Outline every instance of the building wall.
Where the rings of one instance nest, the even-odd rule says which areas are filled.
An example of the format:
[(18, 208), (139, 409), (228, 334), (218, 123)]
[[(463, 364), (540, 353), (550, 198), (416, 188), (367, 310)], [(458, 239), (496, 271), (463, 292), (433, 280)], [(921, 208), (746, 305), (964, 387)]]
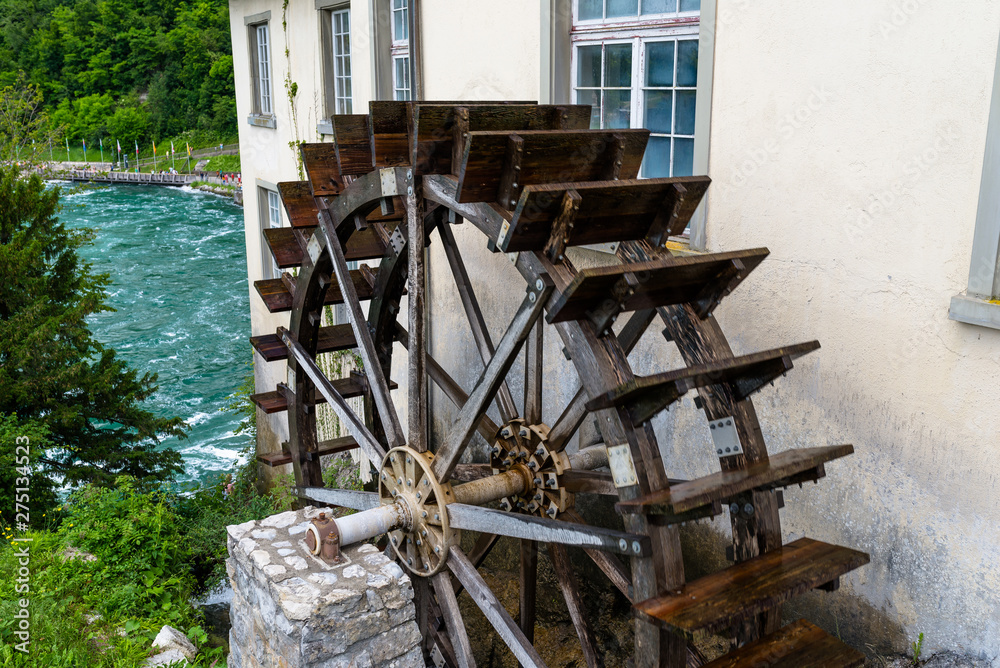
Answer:
[[(712, 178), (706, 228), (708, 251), (767, 246), (772, 255), (716, 312), (737, 354), (818, 338), (824, 347), (754, 399), (770, 451), (853, 442), (856, 455), (827, 465), (828, 476), (815, 486), (786, 490), (782, 521), (786, 542), (804, 535), (868, 551), (873, 563), (846, 577), (840, 593), (809, 595), (792, 607), (859, 646), (902, 651), (923, 632), (925, 653), (947, 648), (992, 657), (1000, 654), (1000, 531), (993, 468), (999, 424), (1000, 331), (948, 321), (949, 299), (964, 289), (968, 271), (1000, 23), (1000, 4), (994, 0), (864, 0), (806, 5), (788, 0), (718, 0), (715, 40), (709, 171)], [(529, 0), (501, 4), (422, 1), (424, 98), (430, 99), (545, 99), (540, 74), (542, 39), (538, 5)], [(245, 181), (298, 178), (279, 104), (278, 132), (249, 128), (243, 17), (269, 5), (280, 16), (278, 2), (231, 0)], [(429, 254), (430, 351), (468, 389), (482, 368), (435, 234)], [(493, 336), (498, 339), (523, 295), (520, 279), (505, 256), (489, 254), (478, 231), (468, 224), (455, 229)], [(653, 422), (671, 477), (707, 475), (718, 468), (703, 415), (687, 397)], [(291, 58), (301, 139), (314, 137), (318, 93), (316, 16), (312, 3), (292, 2), (289, 10), (295, 37)], [(578, 387), (555, 332), (547, 333), (545, 414), (551, 422)], [(630, 357), (638, 374), (670, 369), (682, 362), (653, 326)], [(355, 111), (364, 110), (370, 54), (358, 55), (366, 40), (355, 36)], [(247, 190), (250, 273), (260, 270), (254, 194)], [(434, 393), (432, 424), (436, 435), (446, 432), (454, 413), (447, 400)], [(251, 288), (254, 332), (273, 331), (274, 323)], [(728, 518), (696, 536), (719, 549), (728, 532)], [(368, 2), (354, 2), (354, 27), (360, 30)], [(523, 387), (517, 366), (509, 382), (519, 404)], [(581, 266), (602, 259), (579, 250), (570, 257)], [(275, 379), (260, 378), (258, 388), (271, 389)]]

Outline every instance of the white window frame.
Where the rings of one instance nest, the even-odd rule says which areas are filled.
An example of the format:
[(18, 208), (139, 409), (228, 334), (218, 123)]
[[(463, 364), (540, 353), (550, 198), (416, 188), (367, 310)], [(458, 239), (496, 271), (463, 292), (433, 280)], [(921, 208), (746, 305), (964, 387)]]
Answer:
[[(353, 107), (353, 89), (351, 59), (351, 23), (350, 8), (331, 9), (329, 17), (331, 24), (331, 41), (333, 73), (334, 114), (351, 114)], [(346, 21), (346, 31), (342, 29)]]
[(273, 115), (273, 98), (270, 67), (271, 63), (270, 50), (271, 43), (270, 38), (269, 23), (262, 23), (254, 26), (256, 36), (258, 93), (258, 112), (263, 115)]
[(261, 236), (262, 252), (262, 276), (266, 279), (276, 279), (281, 277), (281, 270), (277, 265), (271, 252), (264, 233), (265, 229), (279, 228), (283, 226), (281, 198), (277, 191), (264, 185), (258, 185)]
[[(559, 51), (558, 18), (555, 14), (547, 16), (543, 9), (543, 29), (548, 28), (542, 39), (543, 80), (552, 96), (550, 102), (562, 102), (568, 93), (570, 103), (575, 104), (578, 76), (577, 47), (591, 44), (633, 42), (632, 104), (630, 122), (631, 127), (643, 127), (642, 116), (645, 100), (643, 70), (639, 69), (639, 60), (645, 58), (644, 43), (661, 39), (697, 39), (699, 43), (699, 56), (696, 92), (693, 175), (708, 174), (708, 166), (714, 60), (714, 42), (718, 0), (701, 0), (701, 12), (681, 12), (579, 21), (577, 0), (572, 0), (570, 35), (564, 51)], [(693, 216), (688, 233), (691, 248), (702, 249), (706, 248), (706, 204), (704, 200)], [(563, 62), (570, 64), (569, 71), (554, 66), (560, 61), (560, 53), (566, 53)], [(560, 84), (565, 92), (559, 94)]]
[[(392, 100), (403, 101), (412, 99), (412, 89), (410, 80), (409, 45), (409, 0), (389, 0), (392, 14), (390, 24), (391, 37), (390, 58), (391, 68)], [(395, 26), (397, 13), (402, 16), (405, 35), (397, 34)], [(398, 65), (401, 61), (403, 65), (403, 77), (399, 76)]]
[(1000, 181), (1000, 44), (998, 44), (991, 101), (987, 125), (987, 133), (969, 274), (966, 291), (952, 298), (949, 311), (949, 319), (965, 323), (1000, 329), (1000, 189), (997, 185)]

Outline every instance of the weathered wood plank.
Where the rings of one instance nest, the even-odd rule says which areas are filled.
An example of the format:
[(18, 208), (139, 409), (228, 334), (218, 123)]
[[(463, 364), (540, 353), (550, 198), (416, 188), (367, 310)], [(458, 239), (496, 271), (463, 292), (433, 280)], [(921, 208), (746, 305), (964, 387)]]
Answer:
[(548, 544), (547, 550), (555, 572), (557, 581), (562, 591), (567, 608), (581, 644), (582, 651), (588, 668), (602, 668), (604, 664), (603, 658), (597, 650), (594, 631), (586, 614), (566, 548), (562, 545), (556, 544)]
[(528, 540), (520, 540), (519, 567), (519, 626), (529, 643), (534, 643), (534, 630), (536, 619), (537, 554), (538, 550), (537, 542)]
[[(820, 348), (818, 341), (804, 343), (688, 367), (646, 377), (636, 377), (611, 391), (595, 397), (586, 404), (589, 411), (613, 407), (624, 407), (636, 424), (643, 424), (691, 389), (720, 384), (728, 385), (737, 401), (745, 399), (792, 368), (792, 360)], [(719, 453), (720, 458), (732, 453)]]
[(865, 664), (865, 655), (829, 635), (821, 629), (805, 620), (799, 620), (759, 640), (748, 644), (713, 661), (704, 664), (702, 668), (740, 668), (744, 666), (766, 666), (770, 668), (859, 668)]
[(316, 218), (318, 211), (309, 181), (299, 181), (295, 182), (284, 182), (278, 183), (278, 190), (291, 225), (293, 228), (306, 227), (314, 227), (318, 224)]
[(452, 547), (449, 552), (448, 563), (449, 567), (507, 645), (511, 650), (521, 665), (527, 668), (546, 668), (540, 656), (521, 631), (460, 548)]
[[(634, 179), (638, 173), (649, 132), (641, 129), (615, 131), (597, 130), (566, 130), (518, 132), (517, 136), (523, 140), (523, 156), (521, 160), (517, 197), (524, 186), (546, 183), (588, 182), (602, 180), (608, 165), (615, 161), (616, 135), (621, 135), (626, 145), (620, 175), (626, 179)], [(496, 202), (503, 176), (503, 167), (508, 149), (510, 132), (470, 132), (462, 167), (459, 177), (458, 202)], [(517, 200), (498, 202), (506, 209), (515, 210)]]
[[(280, 390), (250, 395), (251, 401), (267, 414), (271, 414), (288, 410), (287, 398), (284, 391)], [(367, 383), (363, 376), (353, 371), (350, 377), (341, 379), (333, 379), (333, 383), (343, 397), (347, 399), (364, 396), (367, 390)], [(314, 404), (325, 403), (325, 398), (321, 395), (317, 394), (313, 399)], [(390, 381), (390, 389), (398, 389), (398, 383)]]
[[(353, 331), (350, 326), (345, 324), (319, 328), (317, 354), (350, 349), (356, 347)], [(277, 334), (253, 336), (250, 341), (255, 350), (268, 362), (283, 360), (288, 358), (288, 350)]]
[(709, 631), (720, 630), (828, 582), (869, 562), (868, 554), (803, 537), (793, 543), (686, 584), (678, 590), (637, 603), (634, 609), (669, 628), (688, 633), (703, 629)]
[[(739, 251), (682, 257), (664, 257), (650, 261), (583, 269), (578, 272), (556, 301), (547, 316), (547, 321), (552, 323), (585, 318), (602, 307), (620, 285), (631, 277), (629, 288), (615, 308), (627, 312), (676, 304), (697, 303), (703, 298), (715, 298), (715, 289), (724, 294), (730, 294), (768, 254), (767, 248)], [(735, 260), (741, 262), (744, 269), (739, 276), (730, 276), (727, 272)]]
[[(293, 305), (295, 278), (288, 275), (286, 279), (267, 279), (254, 282), (254, 286), (270, 313), (290, 311)], [(373, 286), (369, 283), (361, 270), (351, 270), (350, 275), (356, 292), (360, 300), (365, 301), (371, 299), (373, 294)], [(332, 280), (324, 298), (324, 305), (334, 305), (343, 303), (344, 299), (336, 280)]]
[[(677, 235), (683, 232), (694, 210), (704, 195), (710, 182), (707, 176), (660, 179), (637, 179), (580, 183), (552, 183), (529, 185), (525, 187), (515, 208), (509, 229), (498, 246), (506, 252), (542, 250), (552, 235), (552, 228), (561, 210), (561, 201), (567, 191), (575, 190), (581, 199), (569, 245), (597, 244), (645, 238), (659, 223), (660, 217), (665, 214), (668, 220), (666, 235)], [(684, 187), (683, 206), (674, 210), (679, 199), (678, 186)]]
[(372, 156), (370, 118), (366, 113), (357, 115), (333, 115), (332, 121), (338, 168), (341, 174), (346, 175), (366, 174), (374, 169)]
[[(319, 442), (316, 451), (307, 451), (300, 454), (305, 461), (318, 462), (322, 457), (349, 451), (360, 447), (353, 437), (347, 436)], [(271, 467), (294, 463), (294, 456), (289, 452), (284, 451), (279, 453), (270, 453), (257, 456), (257, 460)]]
[(334, 489), (322, 487), (298, 487), (295, 491), (299, 498), (314, 501), (318, 503), (343, 507), (361, 511), (377, 508), (381, 505), (379, 494), (375, 492), (371, 492), (342, 489)]
[[(774, 486), (784, 480), (820, 467), (827, 462), (852, 454), (854, 450), (853, 445), (837, 445), (784, 451), (770, 456), (768, 461), (755, 463), (743, 469), (720, 471), (695, 480), (681, 482), (667, 489), (615, 504), (618, 512), (655, 514), (664, 513), (681, 513), (715, 501), (724, 500), (751, 489)], [(821, 469), (817, 475), (823, 476)]]
[(335, 144), (329, 143), (308, 143), (300, 145), (300, 152), (313, 197), (338, 195), (346, 186), (343, 175), (339, 172)]
[(476, 664), (474, 659), (470, 641), (452, 583), (451, 575), (447, 572), (440, 572), (431, 579), (434, 591), (441, 610), (443, 619), (454, 649), (459, 668), (475, 668)]

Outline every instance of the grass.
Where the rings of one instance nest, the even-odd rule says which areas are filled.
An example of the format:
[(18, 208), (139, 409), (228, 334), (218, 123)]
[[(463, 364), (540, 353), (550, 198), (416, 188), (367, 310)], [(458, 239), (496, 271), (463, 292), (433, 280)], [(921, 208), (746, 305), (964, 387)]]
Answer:
[(221, 171), (225, 173), (237, 173), (241, 172), (241, 164), (239, 154), (234, 155), (221, 155), (210, 158), (204, 168), (205, 172), (216, 172)]

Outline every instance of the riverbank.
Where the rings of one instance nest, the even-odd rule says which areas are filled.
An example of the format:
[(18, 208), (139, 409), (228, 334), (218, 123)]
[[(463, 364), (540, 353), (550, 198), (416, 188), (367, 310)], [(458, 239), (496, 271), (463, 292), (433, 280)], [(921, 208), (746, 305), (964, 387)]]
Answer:
[(205, 181), (195, 181), (189, 185), (192, 189), (227, 197), (232, 199), (234, 204), (243, 207), (243, 196), (241, 187), (224, 184), (218, 184)]

